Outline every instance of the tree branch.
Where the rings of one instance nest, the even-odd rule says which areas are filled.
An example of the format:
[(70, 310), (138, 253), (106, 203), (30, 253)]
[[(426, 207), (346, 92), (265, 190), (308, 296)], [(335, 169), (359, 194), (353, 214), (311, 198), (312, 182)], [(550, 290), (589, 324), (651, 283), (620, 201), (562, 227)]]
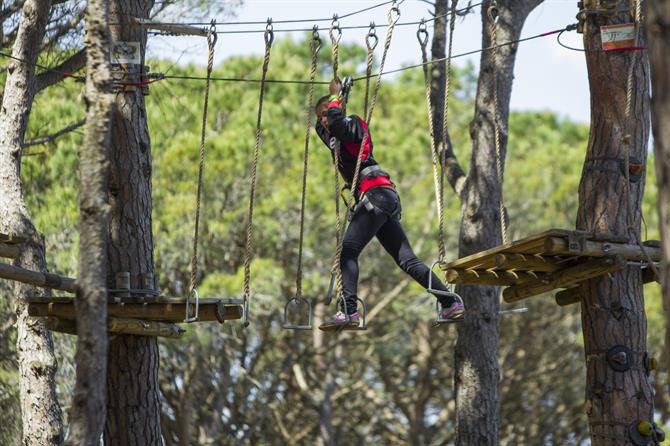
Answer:
[(24, 149), (31, 146), (48, 143), (53, 141), (63, 135), (73, 131), (81, 127), (87, 122), (83, 119), (62, 129), (51, 135), (43, 136), (23, 143), (23, 147)]
[(59, 65), (49, 70), (43, 72), (36, 76), (35, 85), (35, 93), (39, 92), (55, 84), (60, 82), (71, 73), (75, 72), (83, 68), (86, 62), (86, 57), (85, 50), (83, 49), (76, 53)]

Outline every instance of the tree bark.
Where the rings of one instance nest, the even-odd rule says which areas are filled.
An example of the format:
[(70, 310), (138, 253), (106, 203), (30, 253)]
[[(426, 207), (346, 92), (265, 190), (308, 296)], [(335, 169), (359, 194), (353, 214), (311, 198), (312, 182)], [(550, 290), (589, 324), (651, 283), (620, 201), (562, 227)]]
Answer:
[(667, 56), (670, 52), (670, 2), (666, 1), (650, 2), (647, 7), (647, 29), (649, 56), (651, 67), (652, 94), (651, 106), (655, 161), (658, 187), (658, 206), (663, 256), (663, 264), (660, 270), (663, 295), (665, 318), (665, 339), (664, 364), (670, 364), (670, 229), (670, 128), (663, 122), (670, 114), (670, 83), (668, 77), (670, 73), (670, 61)]
[[(23, 5), (22, 16), (12, 54), (17, 60), (10, 61), (0, 112), (0, 213), (0, 232), (25, 236), (28, 240), (13, 265), (33, 270), (47, 272), (43, 240), (31, 221), (25, 204), (20, 176), (21, 149), (34, 96), (34, 83), (35, 65), (40, 46), (50, 14), (51, 4), (49, 0), (29, 0)], [(36, 320), (29, 317), (27, 311), (26, 296), (46, 295), (49, 292), (16, 282), (15, 288), (18, 335), (17, 344), (19, 367), (23, 438), (23, 445), (59, 445), (62, 441), (62, 424), (61, 413), (56, 396), (54, 378), (56, 362), (53, 352), (53, 341), (42, 320)]]
[(106, 182), (108, 165), (107, 156), (110, 136), (111, 76), (109, 57), (110, 38), (108, 25), (109, 5), (108, 0), (89, 0), (86, 9), (86, 21), (87, 75), (85, 91), (88, 108), (85, 140), (79, 151), (80, 179), (80, 238), (78, 290), (75, 302), (77, 321), (76, 383), (70, 418), (70, 426), (68, 444), (97, 446), (100, 442), (105, 420), (105, 406), (107, 354), (107, 263), (106, 242), (108, 209)]
[[(628, 182), (623, 168), (626, 159), (625, 136), (630, 135), (629, 154), (639, 160), (646, 160), (646, 151), (649, 135), (649, 74), (646, 56), (641, 52), (625, 52), (609, 53), (601, 51), (600, 25), (631, 22), (627, 12), (614, 17), (592, 14), (587, 17), (584, 32), (584, 41), (591, 94), (591, 128), (585, 163), (579, 190), (579, 205), (576, 229), (612, 233), (629, 237), (633, 244), (640, 237), (641, 203), (644, 186), (644, 177), (638, 183)], [(652, 390), (646, 374), (643, 359), (646, 349), (646, 318), (643, 305), (643, 293), (640, 269), (632, 267), (602, 278), (592, 279), (583, 287), (582, 316), (587, 372), (586, 405), (593, 445), (616, 444), (629, 444), (627, 428), (641, 420), (653, 420)], [(627, 358), (633, 367), (625, 371), (617, 371), (607, 362), (607, 352), (618, 344), (630, 348)], [(626, 113), (628, 74), (632, 63), (634, 67), (631, 113)], [(644, 46), (642, 31), (639, 45)]]
[[(500, 128), (500, 160), (504, 168), (510, 100), (513, 80), (513, 71), (518, 44), (501, 47), (498, 51), (482, 51), (474, 117), (470, 130), (473, 143), (469, 171), (466, 176), (453, 151), (448, 134), (443, 135), (445, 153), (443, 167), (447, 180), (460, 198), (462, 216), (459, 243), (459, 256), (462, 257), (494, 247), (502, 242), (499, 212), (502, 195), (502, 179), (497, 177), (495, 144), (493, 86), (498, 90), (498, 120)], [(466, 307), (466, 318), (458, 327), (458, 339), (455, 351), (455, 377), (457, 420), (457, 445), (498, 445), (499, 401), (498, 386), (500, 373), (498, 363), (499, 317), (498, 288), (483, 286), (463, 286), (458, 288)], [(527, 16), (543, 0), (498, 0), (497, 44), (518, 40)], [(488, 14), (491, 1), (485, 1), (482, 6), (483, 37), (482, 45), (485, 49), (491, 45), (491, 25)], [(442, 102), (437, 91), (438, 85), (433, 84), (433, 112), (437, 134), (441, 133), (442, 111), (437, 105)], [(433, 41), (434, 57), (443, 53), (444, 44)], [(436, 2), (436, 11), (446, 12), (446, 0)], [(445, 70), (443, 63), (433, 67), (433, 77), (443, 79), (435, 70)], [(442, 30), (436, 30), (434, 39), (445, 39), (446, 35)]]
[[(151, 149), (144, 98), (139, 90), (117, 93), (112, 120), (108, 196), (110, 207), (108, 259), (110, 268), (107, 280), (108, 284), (114, 283), (114, 273), (128, 271), (131, 276), (131, 288), (141, 288), (142, 275), (154, 273), (153, 242), (151, 223), (152, 201), (151, 178), (152, 168)], [(109, 343), (108, 368), (107, 418), (104, 435), (105, 444), (122, 446), (129, 445), (161, 445), (160, 409), (158, 376), (159, 360), (158, 347), (156, 337), (115, 336)], [(146, 40), (145, 31), (129, 25), (130, 17), (147, 18), (154, 1), (141, 2), (133, 0), (114, 0), (110, 7), (110, 22), (118, 23), (111, 28), (113, 41), (140, 42), (141, 52), (144, 56)], [(129, 74), (139, 80), (140, 66), (131, 66)]]

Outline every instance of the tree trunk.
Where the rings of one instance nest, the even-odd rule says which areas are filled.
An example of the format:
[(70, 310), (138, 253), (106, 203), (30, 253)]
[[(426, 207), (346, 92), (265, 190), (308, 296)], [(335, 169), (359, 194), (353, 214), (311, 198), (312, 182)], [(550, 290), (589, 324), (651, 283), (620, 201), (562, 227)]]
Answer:
[[(24, 236), (28, 239), (14, 265), (43, 272), (47, 271), (42, 237), (36, 230), (29, 217), (24, 199), (20, 174), (21, 152), (26, 127), (34, 96), (34, 83), (35, 65), (40, 46), (50, 14), (51, 4), (49, 0), (27, 0), (23, 7), (21, 21), (12, 53), (16, 59), (10, 62), (0, 109), (0, 217), (0, 232)], [(56, 398), (54, 378), (56, 362), (53, 352), (53, 342), (50, 333), (45, 329), (43, 321), (30, 318), (27, 312), (26, 297), (44, 295), (49, 292), (16, 282), (14, 288), (16, 299), (17, 325), (18, 329), (17, 346), (19, 366), (23, 437), (23, 445), (59, 445), (62, 441), (62, 425), (61, 412)]]
[[(454, 154), (448, 134), (444, 135), (445, 156), (443, 166), (447, 179), (460, 198), (462, 214), (459, 244), (459, 256), (463, 257), (498, 245), (502, 242), (499, 212), (502, 195), (502, 179), (498, 178), (496, 163), (497, 158), (495, 146), (493, 85), (495, 79), (498, 98), (498, 120), (500, 128), (500, 160), (504, 170), (509, 109), (517, 44), (502, 47), (497, 51), (482, 52), (474, 121), (470, 129), (473, 142), (469, 174), (465, 175)], [(499, 307), (498, 288), (463, 286), (458, 289), (466, 305), (466, 318), (458, 327), (458, 339), (455, 351), (455, 377), (457, 420), (457, 444), (497, 445), (499, 425), (498, 365)], [(543, 0), (498, 0), (499, 18), (497, 26), (497, 44), (518, 40), (527, 16)], [(483, 47), (490, 47), (492, 36), (488, 12), (491, 1), (485, 1), (482, 7)], [(436, 91), (437, 86), (433, 82), (433, 115), (442, 114)], [(446, 11), (446, 0), (438, 0), (435, 11)], [(434, 56), (446, 46), (433, 41)], [(436, 134), (441, 133), (440, 117), (435, 119)], [(444, 39), (446, 34), (437, 29), (434, 39)], [(436, 67), (445, 72), (444, 63)]]
[(105, 0), (88, 0), (86, 12), (86, 39), (87, 57), (86, 100), (88, 108), (85, 140), (79, 151), (80, 179), (80, 236), (78, 293), (75, 301), (77, 322), (76, 384), (71, 412), (68, 445), (99, 445), (105, 421), (105, 406), (107, 354), (106, 308), (107, 302), (107, 264), (106, 237), (108, 212), (106, 182), (108, 165), (107, 160), (110, 133), (111, 79), (109, 56), (110, 39), (108, 26), (109, 2)]
[[(632, 244), (640, 237), (641, 206), (645, 178), (628, 186), (624, 168), (626, 155), (624, 136), (630, 135), (630, 156), (645, 161), (649, 132), (649, 74), (646, 56), (641, 52), (625, 52), (609, 53), (601, 51), (600, 25), (630, 22), (630, 16), (626, 13), (617, 16), (589, 15), (585, 24), (584, 41), (589, 79), (591, 91), (591, 128), (585, 163), (579, 190), (579, 206), (576, 229), (612, 233), (629, 237)], [(586, 408), (594, 445), (621, 444), (629, 442), (627, 429), (638, 421), (652, 419), (652, 390), (646, 374), (643, 359), (646, 352), (646, 317), (643, 306), (643, 292), (640, 270), (636, 267), (629, 267), (610, 276), (591, 280), (583, 287), (582, 316), (587, 371)], [(617, 372), (607, 361), (607, 352), (619, 344), (631, 350), (625, 357), (631, 364), (631, 369)], [(628, 75), (630, 64), (634, 64), (631, 114), (626, 113)], [(643, 37), (639, 44), (644, 45)]]
[[(315, 403), (318, 407), (319, 423), (319, 436), (316, 442), (317, 446), (333, 446), (337, 444), (333, 429), (333, 397), (336, 388), (335, 377), (339, 352), (339, 346), (333, 348), (327, 345), (326, 335), (320, 330), (313, 330), (313, 340), (312, 338), (314, 351), (318, 352), (315, 366), (321, 381), (321, 386), (319, 394), (321, 398), (316, 398)], [(325, 320), (328, 307), (325, 305), (317, 303), (314, 308), (314, 318), (313, 325), (317, 327)]]
[(647, 17), (649, 57), (651, 66), (652, 94), (651, 104), (655, 159), (658, 188), (658, 204), (663, 256), (664, 261), (661, 271), (661, 278), (665, 317), (665, 341), (664, 364), (670, 364), (670, 229), (670, 128), (663, 122), (670, 114), (670, 61), (667, 56), (670, 52), (670, 2), (666, 1), (650, 2), (647, 7)]
[[(132, 288), (142, 288), (142, 275), (154, 273), (153, 242), (151, 223), (152, 202), (151, 185), (152, 162), (150, 141), (144, 100), (141, 90), (117, 93), (112, 120), (112, 131), (110, 153), (110, 170), (108, 191), (110, 207), (108, 260), (110, 268), (107, 283), (113, 285), (115, 272), (130, 272)], [(107, 420), (104, 434), (105, 444), (118, 446), (133, 445), (162, 445), (158, 377), (159, 360), (158, 347), (156, 337), (115, 336), (109, 343), (108, 367)], [(147, 18), (154, 1), (114, 0), (110, 8), (110, 21), (119, 24), (112, 27), (113, 41), (140, 42), (142, 57), (145, 50), (146, 36), (142, 29), (128, 25), (130, 17)], [(139, 80), (140, 66), (130, 64), (128, 74), (131, 80)]]

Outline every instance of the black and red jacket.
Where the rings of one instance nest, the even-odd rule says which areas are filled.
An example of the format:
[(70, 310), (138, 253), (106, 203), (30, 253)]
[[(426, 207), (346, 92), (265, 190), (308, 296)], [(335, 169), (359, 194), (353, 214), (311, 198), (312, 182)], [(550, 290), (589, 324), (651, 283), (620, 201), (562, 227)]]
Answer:
[[(328, 122), (328, 130), (317, 120), (316, 129), (317, 133), (326, 146), (331, 150), (331, 154), (334, 159), (334, 151), (339, 150), (339, 162), (338, 169), (347, 184), (351, 185), (361, 144), (366, 135), (367, 129), (367, 123), (357, 115), (346, 117), (342, 111), (340, 102), (332, 99), (328, 104), (327, 118)], [(393, 187), (388, 174), (381, 169), (373, 156), (373, 144), (369, 133), (363, 148), (363, 152), (356, 196), (357, 198), (368, 190), (374, 187)]]

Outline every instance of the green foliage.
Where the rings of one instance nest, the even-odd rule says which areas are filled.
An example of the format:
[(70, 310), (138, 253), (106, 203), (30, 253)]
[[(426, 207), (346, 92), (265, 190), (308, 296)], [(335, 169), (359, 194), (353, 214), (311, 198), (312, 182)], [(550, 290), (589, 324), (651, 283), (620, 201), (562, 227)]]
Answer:
[[(306, 113), (306, 85), (271, 84), (266, 87), (263, 115), (263, 135), (254, 213), (254, 259), (251, 266), (253, 327), (243, 332), (236, 323), (192, 325), (185, 340), (162, 343), (161, 387), (165, 396), (165, 435), (173, 445), (182, 435), (177, 427), (189, 397), (194, 399), (192, 423), (201, 427), (192, 443), (241, 444), (286, 444), (284, 429), (308, 432), (297, 444), (313, 444), (318, 432), (318, 414), (310, 400), (322, 394), (327, 370), (337, 378), (339, 401), (333, 408), (332, 420), (345, 444), (409, 444), (410, 431), (419, 425), (434, 445), (453, 440), (452, 368), (454, 332), (427, 332), (425, 324), (432, 316), (432, 300), (403, 274), (375, 241), (362, 253), (361, 295), (372, 309), (391, 293), (398, 295), (370, 322), (373, 328), (363, 337), (327, 338), (318, 350), (312, 338), (279, 330), (284, 300), (295, 294)], [(584, 374), (579, 308), (557, 308), (548, 297), (531, 300), (529, 314), (504, 317), (501, 338), (502, 437), (507, 444), (530, 444), (542, 437), (552, 444), (577, 444), (584, 436), (583, 383), (573, 378)], [(250, 185), (250, 165), (254, 148), (259, 84), (212, 82), (210, 94), (199, 250), (200, 296), (240, 297), (243, 289), (243, 268)], [(164, 294), (185, 295), (189, 286), (189, 265), (192, 249), (204, 83), (187, 80), (166, 80), (153, 84), (146, 100), (153, 151), (153, 221), (156, 267)], [(504, 193), (514, 239), (551, 227), (573, 228), (577, 209), (577, 190), (589, 128), (545, 112), (511, 114)], [(383, 81), (371, 126), (376, 158), (392, 175), (403, 201), (403, 222), (417, 255), (429, 262), (437, 256), (437, 225), (426, 109), (421, 70), (413, 70)], [(36, 226), (45, 233), (50, 270), (75, 275), (77, 244), (77, 149), (83, 137), (76, 131), (47, 146), (31, 148), (21, 167), (28, 201)], [(304, 295), (313, 300), (325, 294), (335, 246), (334, 173), (329, 152), (311, 130), (304, 252)], [(29, 135), (46, 135), (82, 118), (81, 85), (67, 81), (62, 87), (39, 96), (31, 117)], [(468, 125), (472, 117), (476, 76), (472, 66), (454, 72), (454, 96), (450, 104), (450, 133), (461, 164), (467, 169), (470, 147)], [(308, 78), (310, 51), (306, 40), (281, 39), (273, 47), (268, 78)], [(261, 57), (234, 57), (215, 68), (214, 76), (260, 78)], [(658, 287), (647, 286), (650, 349), (660, 351), (663, 325)], [(461, 208), (451, 189), (446, 191), (446, 227), (448, 257), (456, 256)], [(342, 45), (340, 73), (359, 72), (366, 56), (362, 47)], [(644, 208), (650, 227), (657, 228), (653, 169), (649, 168)], [(173, 66), (169, 62), (151, 61), (152, 69), (176, 75), (203, 75), (203, 66)], [(72, 377), (70, 340), (62, 349), (61, 395), (68, 395)], [(9, 396), (0, 393), (0, 404), (15, 404), (15, 367), (0, 371), (0, 383), (10, 386)], [(348, 112), (363, 114), (363, 81), (355, 85)], [(429, 393), (420, 415), (404, 410), (421, 392)], [(324, 45), (320, 55), (321, 78), (329, 77), (330, 49)], [(301, 388), (296, 367), (302, 371), (310, 393)], [(326, 93), (326, 86), (316, 86), (315, 99)], [(352, 421), (374, 419), (375, 425)], [(329, 367), (322, 365), (327, 354)]]

